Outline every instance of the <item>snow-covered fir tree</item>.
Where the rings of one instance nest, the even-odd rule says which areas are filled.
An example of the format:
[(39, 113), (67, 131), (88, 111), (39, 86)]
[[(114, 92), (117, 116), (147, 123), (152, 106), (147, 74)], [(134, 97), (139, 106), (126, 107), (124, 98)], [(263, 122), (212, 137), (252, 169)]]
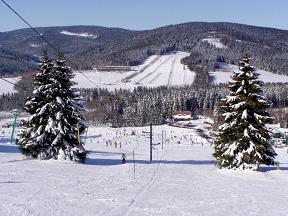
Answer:
[(254, 67), (249, 64), (250, 58), (248, 54), (245, 54), (239, 64), (239, 71), (233, 73), (232, 80), (229, 84), (230, 93), (226, 98), (221, 100), (219, 111), (220, 118), (222, 118), (222, 123), (219, 127), (219, 134), (215, 142), (213, 156), (216, 158), (218, 167), (230, 169), (246, 169), (257, 170), (261, 164), (270, 165), (275, 165), (274, 159), (276, 154), (270, 142), (270, 134), (265, 124), (272, 122), (272, 118), (267, 114), (266, 109), (269, 105), (264, 97), (262, 96), (261, 83), (258, 79), (258, 74), (256, 72)]
[(75, 84), (72, 80), (73, 74), (70, 68), (65, 65), (65, 61), (61, 53), (56, 61), (52, 61), (46, 56), (42, 57), (42, 61), (39, 73), (35, 76), (33, 96), (29, 98), (24, 108), (31, 116), (26, 123), (19, 135), (20, 138), (18, 144), (21, 152), (28, 157), (43, 159), (67, 159), (75, 161), (83, 162), (87, 156), (81, 140), (80, 135), (84, 132), (86, 128), (82, 114), (83, 108), (80, 102), (80, 95), (71, 87)]

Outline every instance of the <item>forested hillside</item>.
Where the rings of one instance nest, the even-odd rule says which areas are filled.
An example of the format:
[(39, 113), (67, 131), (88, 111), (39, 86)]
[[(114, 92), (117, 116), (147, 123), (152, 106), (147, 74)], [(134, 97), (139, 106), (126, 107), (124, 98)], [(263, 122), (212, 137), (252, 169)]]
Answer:
[[(214, 68), (214, 61), (223, 61), (236, 65), (244, 50), (253, 53), (252, 64), (261, 69), (277, 73), (288, 74), (288, 31), (270, 28), (258, 27), (239, 24), (227, 23), (217, 23), (193, 22), (183, 24), (167, 26), (147, 31), (133, 31), (121, 29), (87, 26), (81, 26), (37, 28), (38, 31), (49, 41), (64, 52), (66, 56), (72, 60), (77, 65), (79, 69), (91, 69), (93, 65), (97, 64), (114, 65), (137, 65), (143, 62), (144, 59), (153, 54), (159, 54), (177, 50), (190, 52), (191, 56), (183, 60), (184, 63), (193, 67), (193, 65), (204, 64)], [(46, 49), (52, 54), (50, 48), (29, 29), (23, 29), (15, 31), (0, 33), (0, 73), (10, 73), (30, 70), (34, 68), (39, 55)]]
[[(102, 45), (116, 41), (120, 42), (122, 40), (130, 38), (138, 32), (116, 28), (110, 28), (90, 26), (70, 26), (68, 27), (50, 27), (36, 28), (37, 31), (54, 46), (64, 52), (66, 57), (70, 58), (76, 54), (90, 49)], [(39, 60), (38, 56), (42, 55), (44, 50), (47, 50), (49, 55), (55, 57), (55, 52), (38, 36), (30, 29), (22, 29), (8, 32), (0, 32), (0, 73), (11, 73), (27, 71), (34, 69), (36, 64)]]
[(244, 51), (253, 53), (253, 58), (252, 62), (257, 68), (277, 73), (288, 73), (287, 69), (288, 49), (288, 31), (270, 28), (258, 27), (229, 23), (214, 23), (195, 22), (168, 26), (140, 33), (129, 39), (120, 43), (112, 43), (89, 50), (76, 55), (73, 59), (79, 65), (84, 65), (90, 67), (97, 62), (100, 64), (124, 64), (137, 65), (150, 55), (157, 53), (159, 54), (171, 51), (178, 50), (190, 52), (191, 56), (184, 60), (184, 63), (192, 66), (202, 64), (214, 65), (214, 61), (224, 61), (232, 64), (236, 64)]

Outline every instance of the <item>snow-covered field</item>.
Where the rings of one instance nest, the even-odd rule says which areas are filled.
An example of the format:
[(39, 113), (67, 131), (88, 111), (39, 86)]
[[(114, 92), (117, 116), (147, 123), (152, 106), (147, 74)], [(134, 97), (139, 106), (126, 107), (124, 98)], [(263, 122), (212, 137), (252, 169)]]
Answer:
[[(231, 79), (231, 78), (233, 71), (239, 71), (238, 66), (234, 65), (222, 64), (220, 69), (214, 72), (209, 72), (211, 79), (212, 77), (212, 82), (215, 83), (219, 84), (220, 83), (226, 83), (232, 80)], [(261, 70), (257, 70), (258, 73), (260, 74), (259, 77), (260, 80), (266, 83), (270, 82), (275, 83), (277, 82), (284, 83), (288, 82), (288, 76), (275, 74), (274, 73)]]
[(84, 74), (96, 84), (96, 86), (92, 83), (87, 80), (82, 74), (76, 73), (76, 76), (74, 80), (79, 84), (75, 87), (88, 88), (97, 87), (108, 88), (109, 90), (122, 89), (132, 89), (138, 86), (155, 87), (163, 85), (168, 86), (176, 86), (191, 85), (194, 79), (195, 73), (182, 65), (180, 61), (183, 57), (189, 56), (189, 53), (183, 52), (177, 52), (177, 53), (158, 56), (154, 55), (149, 57), (144, 63), (144, 64), (134, 68), (136, 71), (120, 72), (105, 72), (87, 71), (83, 71)]
[[(10, 129), (4, 128), (0, 144), (0, 216), (7, 216), (61, 216), (65, 215), (106, 216), (176, 216), (191, 215), (216, 216), (239, 215), (286, 216), (288, 211), (287, 201), (288, 197), (288, 156), (285, 149), (277, 149), (281, 170), (263, 167), (260, 172), (219, 171), (213, 164), (212, 149), (210, 142), (199, 136), (197, 130), (171, 127), (165, 125), (153, 127), (154, 143), (162, 143), (162, 130), (164, 139), (163, 151), (160, 144), (153, 151), (153, 163), (149, 164), (149, 140), (142, 131), (149, 131), (149, 127), (116, 129), (105, 127), (89, 127), (86, 143), (86, 149), (90, 151), (89, 158), (85, 165), (66, 161), (42, 161), (25, 159), (18, 151), (15, 145), (6, 144)], [(199, 128), (205, 129), (207, 120), (203, 119), (197, 122)], [(126, 164), (121, 164), (121, 153), (128, 155)], [(133, 149), (135, 153), (135, 167), (133, 161)], [(13, 120), (5, 117), (4, 122)]]
[[(0, 79), (0, 92), (1, 96), (4, 92), (4, 94), (10, 93), (14, 93), (17, 91), (13, 88), (14, 86), (13, 85)], [(17, 83), (20, 79), (21, 81), (21, 77), (10, 78), (6, 78), (2, 77), (6, 80), (13, 83)]]

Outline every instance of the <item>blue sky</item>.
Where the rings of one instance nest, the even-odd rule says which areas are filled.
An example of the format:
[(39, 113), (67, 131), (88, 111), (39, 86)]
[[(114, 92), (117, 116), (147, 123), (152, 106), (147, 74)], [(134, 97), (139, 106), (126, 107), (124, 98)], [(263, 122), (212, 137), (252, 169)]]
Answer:
[[(111, 27), (119, 27), (138, 30), (147, 29), (151, 29), (165, 25), (196, 21), (208, 21), (213, 22), (224, 21), (279, 28), (288, 30), (288, 0), (242, 0), (238, 1), (234, 0), (139, 0), (48, 0), (4, 0), (13, 7), (34, 26), (50, 26), (73, 25), (95, 25)], [(0, 31), (7, 31), (26, 27), (0, 0)]]

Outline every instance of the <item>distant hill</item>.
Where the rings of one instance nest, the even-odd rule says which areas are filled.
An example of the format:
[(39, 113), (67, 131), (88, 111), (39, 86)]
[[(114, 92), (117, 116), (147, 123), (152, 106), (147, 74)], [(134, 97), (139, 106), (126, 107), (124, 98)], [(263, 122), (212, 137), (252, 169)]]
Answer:
[[(118, 28), (110, 28), (90, 26), (70, 26), (68, 27), (50, 27), (36, 28), (44, 37), (56, 47), (63, 51), (67, 57), (71, 57), (78, 53), (89, 50), (92, 48), (113, 42), (119, 42), (130, 38), (137, 34), (137, 32)], [(42, 54), (45, 49), (52, 56), (54, 53), (49, 46), (42, 40), (30, 29), (22, 29), (13, 31), (0, 33), (0, 73), (10, 73), (26, 71), (34, 68), (38, 60), (38, 56)]]
[[(97, 64), (112, 65), (140, 65), (149, 55), (165, 53), (172, 51), (183, 51), (191, 53), (191, 56), (183, 59), (183, 63), (191, 66), (198, 64), (208, 64), (212, 65), (216, 61), (222, 61), (231, 64), (237, 64), (243, 52), (247, 51), (251, 53), (253, 58), (253, 64), (260, 69), (277, 73), (288, 74), (288, 31), (284, 30), (230, 23), (219, 23), (194, 22), (167, 26), (147, 31), (134, 31), (101, 27), (83, 26), (37, 28), (46, 38), (58, 47), (62, 49), (69, 58), (81, 69), (91, 69), (93, 65)], [(17, 72), (27, 70), (31, 68), (36, 59), (34, 55), (39, 55), (47, 46), (37, 38), (31, 30), (25, 29), (4, 33), (0, 33), (0, 72)]]
[(74, 57), (74, 61), (87, 66), (91, 66), (96, 61), (100, 63), (115, 64), (125, 64), (126, 62), (131, 65), (138, 64), (151, 54), (168, 52), (174, 50), (186, 51), (192, 53), (191, 57), (184, 60), (184, 64), (197, 64), (205, 62), (225, 61), (226, 63), (237, 64), (244, 50), (250, 52), (254, 58), (252, 63), (263, 70), (288, 74), (288, 31), (270, 28), (258, 27), (239, 24), (227, 23), (214, 23), (194, 22), (182, 24), (167, 26), (140, 33), (129, 39), (121, 43), (111, 43), (100, 48), (96, 47), (88, 51), (82, 52)]

